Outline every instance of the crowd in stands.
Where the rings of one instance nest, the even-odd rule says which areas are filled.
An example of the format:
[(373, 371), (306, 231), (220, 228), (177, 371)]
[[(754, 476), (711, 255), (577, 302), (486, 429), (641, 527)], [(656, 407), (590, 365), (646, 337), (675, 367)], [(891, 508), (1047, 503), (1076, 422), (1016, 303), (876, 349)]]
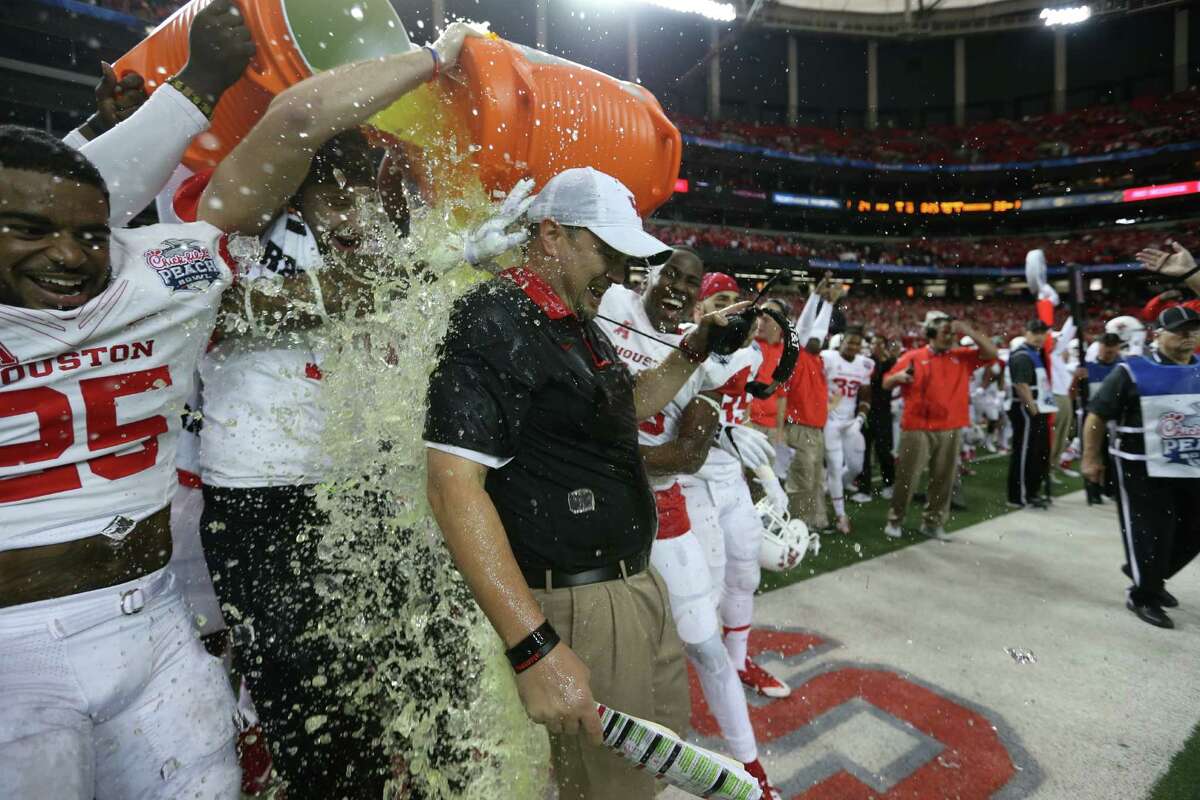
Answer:
[[(921, 325), (928, 311), (935, 310), (944, 312), (955, 318), (968, 320), (979, 329), (1004, 338), (1004, 347), (1011, 338), (1021, 334), (1025, 323), (1036, 315), (1033, 297), (1013, 298), (995, 296), (982, 301), (950, 301), (943, 298), (888, 298), (857, 296), (853, 292), (840, 303), (847, 320), (864, 322), (870, 330), (910, 346), (922, 337)], [(1065, 319), (1065, 311), (1059, 315)]]
[(820, 259), (859, 263), (935, 266), (950, 268), (957, 266), (1010, 267), (1024, 265), (1025, 253), (1034, 248), (1043, 248), (1050, 264), (1104, 264), (1129, 262), (1138, 250), (1171, 237), (1193, 250), (1200, 246), (1200, 224), (1199, 220), (1182, 223), (1172, 228), (1118, 227), (1039, 237), (1024, 236), (973, 238), (892, 238), (872, 242), (809, 238), (793, 234), (714, 226), (704, 226), (673, 223), (655, 226), (655, 233), (664, 240), (700, 249), (710, 249), (806, 259)]
[(127, 14), (151, 22), (159, 22), (165, 19), (177, 10), (183, 3), (178, 0), (84, 0), (90, 4)]
[(819, 154), (867, 160), (882, 163), (926, 163), (930, 164), (1018, 162), (1068, 156), (1091, 155), (1132, 150), (1200, 139), (1200, 90), (1193, 89), (1166, 96), (1142, 96), (1126, 104), (1095, 106), (1066, 113), (981, 122), (962, 127), (942, 125), (913, 130), (890, 128), (842, 131), (820, 127), (751, 124), (731, 120), (716, 122), (686, 117), (675, 120), (683, 132), (699, 136), (762, 146), (802, 154)]

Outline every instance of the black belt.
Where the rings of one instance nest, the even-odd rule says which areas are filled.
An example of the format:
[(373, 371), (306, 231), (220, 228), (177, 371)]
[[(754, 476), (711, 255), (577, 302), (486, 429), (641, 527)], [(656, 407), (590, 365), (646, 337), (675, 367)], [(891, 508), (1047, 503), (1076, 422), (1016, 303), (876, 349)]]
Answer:
[(547, 590), (574, 587), (631, 577), (645, 570), (649, 564), (649, 553), (645, 552), (619, 561), (615, 564), (575, 573), (571, 573), (548, 569), (543, 570), (523, 568), (521, 570), (530, 588)]

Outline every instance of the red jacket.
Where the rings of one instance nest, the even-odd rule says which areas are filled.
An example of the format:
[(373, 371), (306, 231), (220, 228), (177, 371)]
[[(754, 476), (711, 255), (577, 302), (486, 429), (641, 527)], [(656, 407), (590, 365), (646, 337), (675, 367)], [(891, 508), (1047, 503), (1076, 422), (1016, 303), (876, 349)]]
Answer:
[[(751, 399), (751, 420), (754, 424), (769, 428), (776, 428), (777, 409), (780, 399), (786, 395), (786, 385), (781, 387), (772, 395), (765, 399)], [(772, 375), (780, 360), (784, 345), (782, 341), (773, 344), (761, 339), (756, 339), (763, 357), (762, 364), (755, 379), (764, 383), (770, 384)]]
[(819, 354), (815, 355), (802, 348), (793, 374), (786, 387), (787, 422), (815, 428), (824, 428), (828, 414), (828, 391), (823, 362)]

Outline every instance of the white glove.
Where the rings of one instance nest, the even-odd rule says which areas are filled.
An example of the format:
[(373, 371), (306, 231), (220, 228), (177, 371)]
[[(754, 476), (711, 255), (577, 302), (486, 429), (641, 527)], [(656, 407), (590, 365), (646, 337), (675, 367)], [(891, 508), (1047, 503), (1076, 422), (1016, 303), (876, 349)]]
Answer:
[(854, 435), (861, 435), (865, 420), (865, 415), (860, 414), (850, 423), (849, 428)]
[(440, 64), (440, 70), (444, 72), (455, 66), (465, 40), (469, 37), (485, 37), (490, 33), (485, 25), (457, 21), (447, 26), (439, 37), (430, 47), (437, 52)]
[(756, 430), (742, 425), (730, 425), (719, 428), (717, 432), (717, 443), (721, 449), (740, 461), (744, 466), (753, 470), (773, 463), (775, 453), (774, 448), (767, 436)]
[(770, 464), (753, 469), (756, 478), (765, 493), (765, 497), (776, 512), (781, 515), (786, 515), (788, 511), (788, 496), (781, 486), (778, 478)]
[(528, 231), (523, 228), (510, 233), (505, 231), (520, 219), (536, 197), (530, 196), (535, 182), (530, 178), (524, 178), (517, 182), (503, 202), (498, 212), (465, 237), (463, 254), (466, 261), (473, 265), (485, 264), (511, 249), (524, 243), (528, 237)]
[(1058, 293), (1051, 285), (1045, 284), (1038, 290), (1038, 300), (1050, 300), (1055, 307), (1059, 306), (1061, 301)]

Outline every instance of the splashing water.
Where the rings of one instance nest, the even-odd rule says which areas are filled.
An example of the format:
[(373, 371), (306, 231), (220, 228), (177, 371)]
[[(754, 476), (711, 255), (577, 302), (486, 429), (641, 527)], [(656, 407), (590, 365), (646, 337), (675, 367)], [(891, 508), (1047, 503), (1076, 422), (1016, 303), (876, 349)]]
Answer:
[[(306, 636), (321, 636), (336, 647), (341, 664), (367, 664), (369, 668), (342, 670), (334, 663), (313, 681), (334, 682), (346, 705), (381, 721), (383, 749), (404, 764), (409, 797), (430, 800), (544, 796), (548, 775), (548, 742), (543, 728), (532, 725), (519, 702), (512, 674), (499, 641), (452, 562), (425, 501), (423, 427), (425, 390), (454, 300), (486, 275), (464, 266), (461, 259), (464, 223), (480, 221), (493, 211), (479, 186), (412, 213), (409, 237), (400, 239), (377, 201), (360, 197), (358, 211), (368, 242), (351, 257), (329, 252), (324, 259), (354, 259), (344, 264), (374, 288), (374, 312), (354, 320), (331, 320), (320, 328), (323, 409), (327, 420), (321, 443), (330, 460), (327, 480), (318, 487), (318, 503), (330, 521), (318, 534), (315, 588), (323, 609)], [(277, 322), (244, 318), (233, 327), (262, 334)], [(321, 737), (319, 720), (311, 720), (310, 734)], [(425, 169), (444, 167), (447, 162), (435, 158)], [(269, 281), (252, 288), (274, 292)]]

